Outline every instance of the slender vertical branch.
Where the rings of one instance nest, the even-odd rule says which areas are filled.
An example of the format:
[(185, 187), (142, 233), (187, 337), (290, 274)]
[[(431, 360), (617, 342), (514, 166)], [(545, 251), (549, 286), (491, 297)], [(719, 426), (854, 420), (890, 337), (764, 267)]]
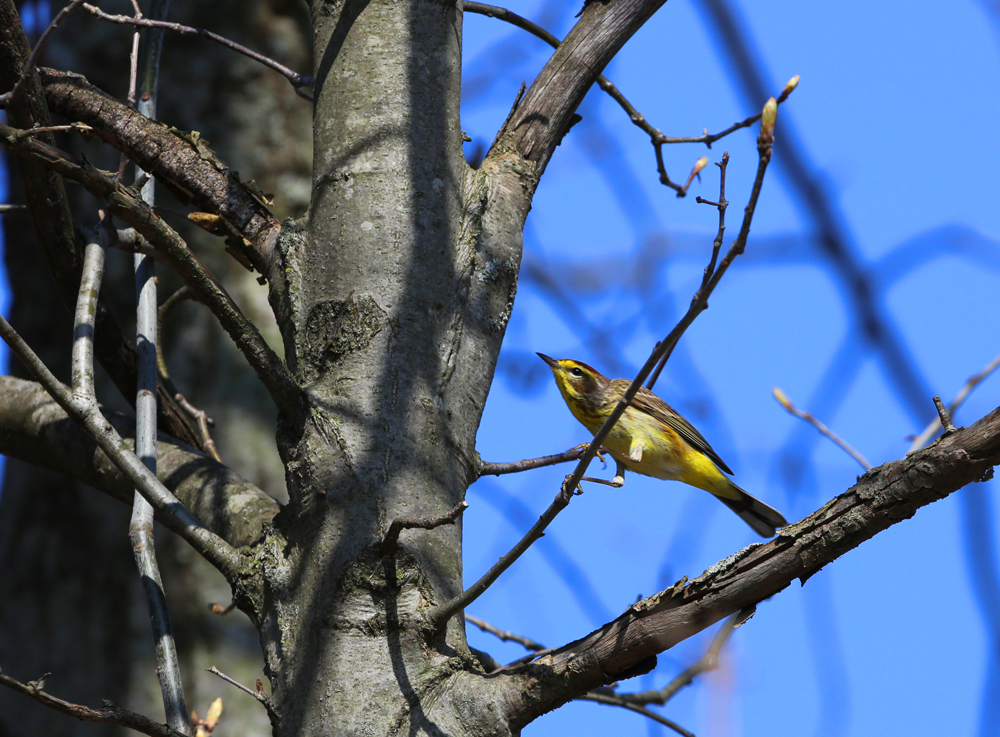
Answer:
[(100, 226), (89, 234), (85, 246), (80, 287), (74, 317), (74, 329), (71, 359), (72, 389), (74, 398), (78, 401), (96, 403), (94, 383), (94, 336), (98, 297), (104, 273), (105, 255), (108, 244), (107, 230)]
[[(155, 644), (157, 671), (167, 724), (173, 729), (191, 735), (193, 729), (187, 709), (180, 667), (167, 604), (155, 552), (152, 507), (137, 489), (134, 498), (129, 534), (136, 563), (140, 573)], [(156, 427), (157, 347), (158, 306), (154, 260), (151, 256), (137, 253), (134, 257), (136, 300), (137, 360), (136, 431), (136, 455), (155, 476), (157, 449)], [(146, 117), (155, 118), (159, 65), (164, 32), (154, 28), (145, 32), (139, 52), (142, 82), (137, 108)], [(136, 178), (146, 177), (140, 191), (141, 199), (151, 207), (154, 203), (154, 180), (137, 166)], [(168, 12), (169, 0), (151, 0), (150, 15), (161, 21)]]

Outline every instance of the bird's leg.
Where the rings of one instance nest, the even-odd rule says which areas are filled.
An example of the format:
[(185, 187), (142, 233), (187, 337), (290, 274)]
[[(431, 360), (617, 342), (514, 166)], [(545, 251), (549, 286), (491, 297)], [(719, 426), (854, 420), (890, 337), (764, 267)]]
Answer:
[(580, 481), (586, 481), (610, 486), (616, 488), (621, 488), (624, 484), (624, 475), (625, 469), (623, 463), (616, 459), (616, 475), (611, 481), (589, 477), (582, 477)]

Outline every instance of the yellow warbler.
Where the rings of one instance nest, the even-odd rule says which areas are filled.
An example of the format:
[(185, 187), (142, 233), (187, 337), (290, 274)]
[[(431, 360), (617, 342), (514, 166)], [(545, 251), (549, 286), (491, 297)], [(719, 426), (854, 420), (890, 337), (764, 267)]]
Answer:
[[(643, 475), (666, 480), (677, 480), (712, 493), (744, 520), (761, 536), (770, 537), (787, 522), (779, 512), (744, 491), (722, 473), (733, 473), (697, 430), (664, 401), (645, 388), (641, 387), (604, 442), (604, 447), (617, 462), (616, 478), (611, 482), (589, 479), (617, 487), (623, 485), (625, 468)], [(624, 379), (609, 379), (588, 365), (571, 359), (554, 359), (539, 353), (552, 370), (561, 393), (573, 415), (593, 434), (597, 432), (624, 394), (631, 382)]]

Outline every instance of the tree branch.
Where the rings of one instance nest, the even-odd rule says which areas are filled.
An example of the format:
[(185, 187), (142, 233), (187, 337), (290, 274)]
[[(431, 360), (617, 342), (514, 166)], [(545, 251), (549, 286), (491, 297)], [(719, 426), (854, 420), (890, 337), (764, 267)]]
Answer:
[(631, 606), (623, 615), (583, 638), (503, 673), (512, 728), (519, 728), (560, 703), (615, 680), (642, 662), (729, 615), (778, 593), (798, 578), (803, 583), (821, 568), (893, 524), (912, 516), (917, 509), (947, 496), (967, 484), (992, 478), (992, 468), (1000, 462), (1000, 407), (970, 427), (962, 429), (923, 450), (865, 473), (856, 484), (804, 520), (782, 529), (775, 541), (753, 544), (714, 566), (692, 582), (683, 579), (668, 589)]
[(229, 170), (197, 135), (176, 131), (149, 119), (88, 83), (86, 79), (79, 75), (43, 69), (41, 75), (46, 101), (52, 111), (69, 119), (90, 125), (98, 137), (125, 154), (141, 168), (160, 179), (183, 200), (191, 199), (199, 209), (221, 216), (247, 243), (230, 238), (230, 246), (244, 255), (258, 272), (271, 281), (284, 282), (277, 263), (274, 247), (280, 224), (270, 212)]
[(833, 432), (823, 423), (807, 411), (798, 409), (779, 387), (773, 387), (772, 393), (778, 403), (789, 413), (811, 424), (822, 434), (828, 438), (853, 458), (866, 470), (870, 469), (871, 465), (866, 458), (845, 441)]
[(65, 701), (40, 690), (45, 676), (33, 682), (22, 683), (0, 672), (0, 684), (33, 699), (46, 706), (60, 712), (84, 721), (115, 724), (155, 737), (185, 737), (187, 736), (142, 715), (122, 709), (107, 701), (101, 710)]
[[(948, 414), (953, 416), (962, 405), (967, 397), (978, 385), (992, 374), (1000, 365), (1000, 356), (996, 356), (983, 370), (969, 378), (966, 383), (947, 407)], [(924, 446), (941, 428), (940, 416), (935, 418), (918, 437), (914, 438), (910, 450), (916, 450)]]
[[(677, 197), (684, 197), (700, 167), (696, 164), (684, 185), (680, 185), (670, 180), (665, 167), (662, 151), (663, 144), (682, 143), (703, 143), (710, 149), (712, 143), (738, 130), (751, 126), (761, 118), (761, 112), (749, 117), (716, 134), (705, 133), (701, 136), (677, 138), (664, 135), (661, 131), (650, 124), (646, 119), (611, 81), (603, 75), (598, 75), (595, 80), (598, 87), (609, 95), (625, 112), (629, 117), (630, 121), (648, 135), (655, 148), (655, 156), (661, 183), (677, 192)], [(540, 26), (521, 16), (505, 8), (476, 2), (465, 2), (463, 8), (465, 12), (470, 12), (505, 21), (528, 32), (547, 43), (554, 48), (559, 48), (562, 43), (558, 38)], [(798, 84), (799, 77), (795, 76), (787, 84), (777, 100), (779, 105), (785, 101)]]
[(576, 460), (580, 458), (587, 448), (587, 444), (582, 444), (563, 452), (552, 455), (512, 462), (496, 463), (480, 461), (478, 476), (510, 474)]
[(512, 147), (519, 156), (535, 164), (535, 177), (540, 177), (559, 142), (569, 129), (572, 116), (590, 88), (605, 67), (625, 43), (666, 0), (621, 0), (614, 3), (589, 3), (585, 5), (580, 19), (546, 64), (510, 118), (501, 130), (488, 156), (503, 155)]
[(255, 371), (281, 411), (293, 416), (301, 411), (301, 391), (283, 363), (262, 337), (256, 327), (244, 317), (238, 307), (220, 285), (204, 268), (181, 237), (144, 202), (135, 191), (85, 162), (81, 164), (74, 163), (64, 151), (31, 138), (20, 138), (15, 129), (0, 125), (0, 144), (23, 156), (40, 163), (67, 178), (82, 184), (91, 194), (106, 201), (110, 212), (130, 224), (158, 250), (205, 304), (209, 306)]
[(0, 335), (8, 345), (12, 352), (39, 381), (46, 390), (73, 419), (85, 427), (108, 456), (162, 516), (166, 524), (177, 533), (230, 580), (236, 577), (242, 568), (239, 556), (233, 548), (203, 525), (139, 460), (133, 452), (125, 449), (123, 439), (106, 420), (95, 403), (77, 401), (70, 390), (56, 379), (44, 364), (4, 318), (0, 316)]
[(210, 40), (248, 57), (276, 71), (288, 80), (299, 96), (311, 101), (311, 97), (300, 88), (313, 84), (313, 78), (295, 72), (276, 61), (226, 38), (205, 29), (195, 28), (172, 22), (159, 21), (150, 19), (108, 14), (97, 7), (88, 3), (83, 3), (83, 8), (93, 15), (103, 20), (120, 25), (132, 25), (138, 27), (167, 30), (183, 35), (193, 35)]
[[(773, 98), (765, 106), (758, 143), (759, 159), (758, 168), (739, 234), (726, 255), (715, 268), (723, 228), (720, 216), (720, 235), (716, 240), (710, 263), (705, 272), (701, 286), (694, 296), (687, 312), (663, 341), (658, 343), (642, 368), (598, 431), (580, 459), (574, 472), (568, 476), (553, 501), (519, 542), (479, 579), (452, 600), (432, 608), (426, 615), (433, 628), (440, 628), (455, 614), (469, 605), (485, 592), (532, 544), (543, 536), (546, 528), (568, 504), (583, 478), (591, 461), (650, 373), (665, 363), (682, 335), (700, 313), (708, 308), (708, 299), (734, 259), (744, 251), (767, 167), (771, 158), (776, 111), (777, 107)], [(728, 158), (728, 152), (723, 158), (724, 163)]]
[[(62, 300), (69, 307), (75, 303), (81, 273), (82, 253), (78, 246), (62, 178), (38, 163), (18, 158), (17, 163), (33, 226)], [(30, 51), (12, 0), (0, 0), (0, 27), (10, 31), (0, 35), (0, 88), (13, 86), (24, 75), (22, 92), (7, 106), (8, 121), (24, 131), (38, 127), (52, 129), (49, 114), (37, 71), (25, 63)], [(136, 380), (134, 349), (103, 301), (99, 299), (96, 318), (95, 355), (128, 403), (134, 402)], [(184, 441), (197, 445), (199, 437), (171, 396), (161, 391), (159, 395), (159, 423), (161, 428)], [(54, 141), (50, 134), (43, 134), (40, 141), (50, 144)]]
[[(66, 474), (108, 494), (124, 504), (132, 504), (134, 486), (108, 458), (86, 431), (76, 424), (38, 383), (0, 375), (0, 454)], [(249, 545), (260, 539), (264, 528), (280, 510), (274, 499), (227, 467), (210, 459), (193, 447), (161, 433), (158, 439), (157, 476), (166, 486), (213, 531), (235, 547)], [(125, 448), (134, 448), (134, 419), (102, 408), (103, 416), (125, 440)], [(169, 521), (161, 516), (160, 521), (170, 526)]]

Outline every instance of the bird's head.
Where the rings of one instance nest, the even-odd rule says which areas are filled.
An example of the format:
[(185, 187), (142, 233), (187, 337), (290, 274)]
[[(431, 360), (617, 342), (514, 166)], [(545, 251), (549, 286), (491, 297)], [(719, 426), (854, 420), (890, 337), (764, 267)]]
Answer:
[(558, 386), (564, 398), (571, 406), (575, 403), (585, 403), (596, 401), (603, 393), (609, 383), (609, 379), (587, 364), (571, 359), (554, 359), (538, 352), (539, 357), (547, 363), (553, 372)]

